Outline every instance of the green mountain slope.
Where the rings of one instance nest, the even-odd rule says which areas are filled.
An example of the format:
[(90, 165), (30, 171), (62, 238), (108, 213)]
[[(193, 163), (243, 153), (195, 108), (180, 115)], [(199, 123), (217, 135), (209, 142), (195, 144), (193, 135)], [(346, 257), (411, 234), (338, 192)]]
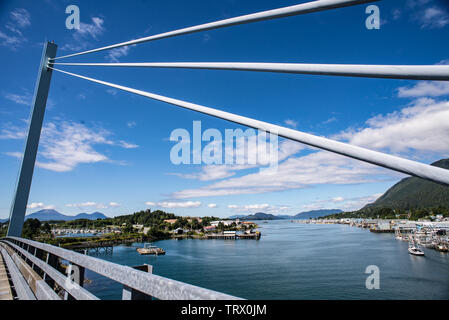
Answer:
[[(387, 208), (400, 209), (415, 209), (437, 207), (449, 207), (449, 187), (432, 182), (420, 178), (412, 177), (403, 179), (388, 190), (379, 198), (374, 202), (365, 206), (359, 211), (370, 211), (373, 209)], [(449, 169), (449, 159), (443, 159), (431, 164), (434, 166)]]

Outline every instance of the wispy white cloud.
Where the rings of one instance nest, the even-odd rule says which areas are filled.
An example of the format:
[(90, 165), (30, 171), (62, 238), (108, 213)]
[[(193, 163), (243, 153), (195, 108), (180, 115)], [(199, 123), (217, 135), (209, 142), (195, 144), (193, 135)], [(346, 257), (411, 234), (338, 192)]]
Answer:
[(211, 203), (207, 205), (209, 206), (207, 207), (212, 208), (216, 208), (217, 206), (217, 204)]
[(422, 12), (420, 16), (421, 28), (434, 29), (438, 28), (442, 28), (449, 24), (449, 16), (448, 12), (444, 9), (436, 6), (432, 6), (434, 7), (427, 8)]
[(95, 202), (89, 201), (87, 201), (87, 202), (71, 204), (67, 204), (65, 205), (66, 207), (85, 208), (90, 208), (103, 209), (107, 209), (108, 207), (107, 205)]
[(129, 121), (126, 123), (127, 127), (132, 128), (133, 128), (138, 124), (134, 121)]
[(193, 198), (215, 196), (223, 196), (275, 192), (293, 189), (300, 189), (311, 185), (328, 184), (357, 184), (378, 181), (382, 173), (377, 167), (354, 160), (338, 155), (323, 151), (320, 151), (303, 156), (297, 157), (291, 157), (279, 165), (275, 174), (266, 174), (262, 172), (251, 173), (243, 176), (228, 179), (195, 189), (187, 189), (172, 193), (172, 197), (180, 199), (185, 198)]
[(19, 159), (21, 159), (23, 155), (21, 152), (4, 152), (4, 154), (5, 154), (12, 157)]
[(119, 59), (128, 55), (132, 46), (127, 46), (125, 47), (121, 47), (110, 50), (107, 56), (106, 57), (107, 60), (111, 62), (119, 62)]
[(398, 96), (403, 98), (414, 97), (435, 97), (449, 95), (449, 82), (445, 81), (421, 81), (410, 87), (402, 87), (398, 88)]
[[(278, 148), (275, 149), (275, 145), (271, 140), (267, 142), (267, 146), (261, 145), (255, 145), (247, 144), (246, 146), (240, 145), (235, 149), (237, 150), (224, 148), (224, 152), (232, 156), (235, 150), (235, 155), (242, 155), (244, 164), (233, 164), (211, 165), (206, 165), (202, 167), (200, 172), (185, 174), (173, 174), (188, 179), (196, 179), (202, 181), (209, 181), (222, 179), (234, 176), (239, 171), (252, 169), (260, 167), (266, 164), (274, 163), (275, 161), (280, 162), (297, 153), (305, 147), (297, 142), (289, 140), (285, 140), (278, 144)], [(248, 157), (252, 154), (257, 154), (261, 156), (257, 164), (249, 164)], [(265, 148), (276, 150), (276, 155), (273, 153), (260, 152), (259, 148)], [(222, 143), (222, 141), (217, 141), (217, 143)]]
[[(125, 142), (124, 140), (115, 141), (108, 138), (112, 133), (102, 128), (89, 128), (83, 124), (66, 121), (60, 121), (58, 122), (50, 122), (43, 128), (41, 137), (40, 150), (38, 155), (40, 159), (36, 163), (37, 166), (48, 170), (60, 172), (70, 171), (82, 164), (102, 162), (114, 162), (105, 155), (95, 150), (94, 146), (103, 144), (107, 145), (116, 146), (129, 149), (138, 147), (137, 145)], [(10, 126), (6, 126), (0, 132), (0, 138), (7, 139), (23, 139), (26, 135), (26, 129)], [(21, 153), (13, 153), (9, 152), (8, 155), (21, 157)]]
[(174, 208), (197, 208), (201, 206), (201, 202), (197, 201), (187, 201), (183, 202), (175, 201), (164, 201), (162, 202), (156, 202), (158, 203), (152, 202), (146, 202), (145, 204), (148, 206), (154, 206), (173, 209)]
[(265, 213), (276, 214), (290, 210), (292, 210), (290, 206), (281, 205), (281, 206), (276, 205), (272, 205), (265, 203), (261, 204), (255, 204), (239, 205), (231, 204), (233, 205), (228, 205), (228, 208), (235, 212), (240, 213), (252, 213), (263, 212)]
[(403, 12), (399, 9), (394, 9), (392, 13), (393, 17), (393, 20), (397, 20), (401, 17), (402, 13)]
[(29, 93), (22, 94), (18, 94), (8, 93), (9, 94), (5, 94), (5, 98), (18, 104), (29, 106), (31, 105), (32, 97)]
[(100, 203), (92, 201), (85, 201), (87, 202), (77, 203), (70, 203), (65, 205), (66, 207), (77, 208), (81, 209), (84, 208), (107, 209), (110, 208), (120, 207), (120, 204), (116, 202), (109, 202), (108, 204)]
[(411, 20), (419, 25), (421, 29), (438, 29), (446, 27), (449, 23), (449, 14), (447, 5), (443, 5), (441, 4), (447, 0), (407, 0), (405, 6), (403, 5), (400, 10), (396, 8), (393, 12), (393, 18), (396, 20), (402, 17), (409, 17)]
[(31, 25), (31, 16), (29, 12), (25, 9), (21, 8), (16, 8), (10, 12), (9, 19), (5, 26), (6, 31), (0, 31), (0, 45), (8, 48), (13, 51), (17, 50), (21, 46), (26, 42), (27, 42), (27, 38), (23, 34), (23, 29)]
[(109, 205), (109, 207), (120, 207), (120, 204), (116, 202), (110, 202)]
[(0, 132), (0, 139), (22, 139), (26, 138), (27, 133), (25, 128), (15, 126), (10, 123), (6, 123), (8, 124), (5, 124)]
[(36, 203), (32, 203), (27, 205), (27, 209), (53, 209), (56, 207), (53, 205), (45, 205), (44, 203), (40, 202)]
[(23, 28), (30, 26), (31, 26), (31, 16), (29, 12), (25, 9), (21, 8), (15, 8), (10, 14), (11, 19), (18, 27)]
[(355, 197), (347, 198), (339, 197), (335, 197), (331, 199), (322, 199), (310, 202), (301, 206), (300, 209), (302, 211), (316, 210), (329, 209), (340, 209), (344, 211), (351, 211), (358, 210), (368, 204), (373, 202), (383, 194), (377, 193), (379, 194), (375, 194), (364, 196)]
[[(26, 106), (30, 107), (32, 105), (33, 97), (29, 92), (28, 90), (24, 89), (22, 93), (21, 94), (13, 93), (8, 93), (4, 94), (4, 98), (17, 104)], [(48, 98), (46, 104), (48, 110), (52, 109), (55, 105), (55, 103), (52, 98)]]
[(119, 140), (117, 144), (122, 147), (126, 149), (132, 149), (140, 147), (136, 144), (129, 143), (125, 141), (121, 140)]
[(353, 144), (377, 150), (384, 150), (396, 153), (410, 152), (419, 154), (426, 153), (439, 153), (445, 155), (449, 155), (449, 139), (446, 138), (449, 136), (449, 101), (444, 101), (438, 102), (432, 99), (426, 98), (420, 98), (401, 110), (385, 115), (380, 115), (370, 118), (366, 123), (368, 127), (355, 130), (350, 130), (335, 136), (346, 140)]
[(91, 17), (91, 23), (87, 23), (81, 22), (79, 29), (75, 30), (69, 43), (67, 43), (61, 47), (61, 50), (77, 51), (85, 49), (89, 47), (91, 40), (97, 40), (106, 30), (104, 26), (104, 20), (99, 17)]
[(286, 119), (285, 121), (284, 119), (284, 124), (290, 127), (295, 128), (296, 128), (298, 123), (297, 122), (297, 121), (290, 119)]
[(382, 194), (380, 193), (376, 193), (376, 194), (365, 196), (348, 198), (338, 204), (339, 209), (343, 210), (344, 211), (352, 211), (361, 209), (363, 207), (368, 204), (373, 202), (379, 198)]
[(1, 31), (0, 32), (0, 40), (1, 40), (0, 44), (5, 47), (9, 48), (10, 50), (15, 51), (19, 46), (25, 42), (25, 39), (17, 36), (9, 35)]
[(114, 96), (119, 92), (117, 91), (119, 90), (115, 89), (111, 88), (113, 89), (107, 89), (106, 92)]
[(104, 20), (98, 17), (91, 17), (92, 23), (85, 23), (81, 22), (80, 24), (80, 28), (77, 32), (77, 36), (80, 37), (78, 36), (84, 37), (89, 36), (95, 39), (97, 39), (98, 36), (102, 35), (105, 30), (103, 26), (104, 22)]
[(337, 119), (336, 117), (332, 117), (322, 122), (322, 124), (328, 124), (334, 122), (338, 121), (337, 120)]

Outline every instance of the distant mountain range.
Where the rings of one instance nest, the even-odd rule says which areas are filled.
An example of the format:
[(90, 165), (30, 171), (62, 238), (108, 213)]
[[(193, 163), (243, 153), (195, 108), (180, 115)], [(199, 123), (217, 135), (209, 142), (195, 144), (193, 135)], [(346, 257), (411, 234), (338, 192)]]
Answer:
[(109, 218), (100, 212), (95, 212), (90, 214), (86, 213), (80, 213), (74, 216), (64, 215), (55, 210), (51, 209), (45, 209), (38, 211), (28, 215), (27, 215), (24, 220), (32, 218), (42, 221), (56, 220), (61, 221), (70, 221), (80, 219), (87, 219), (91, 220), (104, 219)]
[(238, 215), (230, 216), (229, 219), (251, 220), (277, 220), (288, 219), (293, 220), (304, 219), (315, 218), (332, 214), (344, 212), (339, 209), (324, 209), (322, 210), (315, 210), (303, 212), (299, 213), (295, 215), (276, 215), (259, 212), (254, 214), (248, 215)]
[[(436, 207), (440, 206), (445, 207), (449, 207), (449, 187), (445, 186), (416, 177), (409, 177), (403, 179), (389, 189), (380, 197), (374, 202), (363, 207), (360, 211), (369, 211), (375, 209), (385, 208), (402, 209), (415, 209)], [(442, 159), (431, 164), (431, 165), (447, 169), (449, 169), (449, 159)]]

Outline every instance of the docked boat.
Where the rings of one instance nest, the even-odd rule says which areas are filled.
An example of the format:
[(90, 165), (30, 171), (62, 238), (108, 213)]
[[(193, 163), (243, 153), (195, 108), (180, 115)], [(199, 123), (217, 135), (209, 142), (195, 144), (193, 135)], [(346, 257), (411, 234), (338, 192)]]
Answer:
[(412, 237), (411, 236), (411, 241), (409, 242), (409, 246), (408, 250), (410, 254), (418, 256), (424, 256), (424, 252), (420, 249), (418, 244), (414, 241)]
[(439, 245), (435, 245), (435, 249), (440, 252), (447, 252), (449, 251), (447, 247), (446, 246), (442, 244), (437, 244)]
[(425, 255), (423, 251), (420, 249), (416, 247), (412, 247), (408, 248), (409, 253), (415, 255), (419, 256), (423, 256)]
[(137, 252), (142, 255), (164, 255), (165, 253), (165, 251), (161, 248), (151, 245), (151, 243), (145, 243), (143, 248), (137, 248)]

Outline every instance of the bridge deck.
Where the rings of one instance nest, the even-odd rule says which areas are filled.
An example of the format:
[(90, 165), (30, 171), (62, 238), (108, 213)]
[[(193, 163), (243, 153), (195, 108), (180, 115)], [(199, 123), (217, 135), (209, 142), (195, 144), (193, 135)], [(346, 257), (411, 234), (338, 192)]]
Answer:
[(0, 252), (0, 300), (13, 300), (13, 297), (12, 292), (8, 278), (8, 276), (5, 263), (4, 262), (2, 256)]

